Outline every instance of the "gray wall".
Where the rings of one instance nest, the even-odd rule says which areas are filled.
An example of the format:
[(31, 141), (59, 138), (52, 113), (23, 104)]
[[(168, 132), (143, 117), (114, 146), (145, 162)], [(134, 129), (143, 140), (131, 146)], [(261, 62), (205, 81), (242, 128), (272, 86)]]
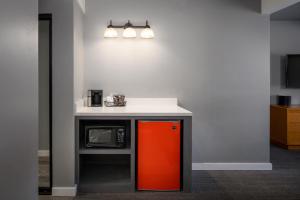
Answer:
[(271, 21), (271, 102), (276, 104), (276, 95), (280, 94), (281, 95), (292, 95), (292, 104), (300, 104), (300, 89), (286, 89), (285, 87), (284, 66), (286, 61), (285, 56), (288, 54), (300, 54), (300, 38), (299, 40), (300, 32), (300, 21)]
[(74, 96), (75, 102), (78, 100), (83, 98), (84, 92), (83, 86), (84, 84), (83, 77), (84, 79), (84, 51), (83, 30), (83, 24), (84, 14), (78, 3), (78, 1), (74, 1)]
[[(84, 86), (85, 90), (92, 88), (104, 89), (106, 95), (112, 92), (120, 92), (125, 94), (129, 97), (178, 97), (181, 105), (193, 112), (193, 162), (269, 162), (269, 130), (270, 79), (269, 56), (270, 52), (269, 35), (269, 17), (259, 14), (261, 0), (246, 1), (242, 0), (115, 0), (86, 0), (85, 28), (85, 57)], [(119, 24), (125, 23), (129, 19), (136, 24), (143, 24), (147, 18), (155, 32), (156, 36), (154, 40), (130, 39), (103, 39), (103, 32), (110, 19)]]
[(0, 96), (1, 100), (0, 107), (1, 114), (0, 119), (1, 134), (0, 145), (0, 189), (1, 199), (24, 200), (37, 200), (38, 186), (37, 154), (38, 148), (38, 13), (37, 0), (0, 0), (0, 23), (1, 27), (0, 32)]
[(74, 69), (73, 20), (73, 0), (39, 0), (39, 13), (52, 13), (53, 23), (53, 86), (53, 131), (52, 135), (53, 139), (53, 184), (55, 187), (62, 186), (74, 186), (74, 175), (75, 171), (74, 166), (75, 161), (74, 150), (74, 128), (73, 105)]
[(49, 150), (49, 21), (44, 20), (40, 20), (42, 21), (39, 21), (39, 39), (38, 43), (39, 53), (39, 59), (38, 57), (39, 63), (39, 99), (39, 150)]

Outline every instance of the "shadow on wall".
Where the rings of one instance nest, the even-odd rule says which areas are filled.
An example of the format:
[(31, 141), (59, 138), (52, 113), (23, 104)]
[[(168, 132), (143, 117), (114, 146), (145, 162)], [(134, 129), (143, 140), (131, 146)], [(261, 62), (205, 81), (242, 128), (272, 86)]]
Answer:
[[(261, 0), (253, 0), (249, 1), (241, 0), (243, 1), (239, 0), (236, 0), (236, 5), (240, 5), (242, 7), (258, 13), (261, 14)], [(226, 2), (225, 0), (224, 2)]]
[[(240, 9), (243, 8), (243, 10), (248, 10), (249, 12), (253, 12), (257, 13), (261, 15), (261, 0), (249, 0), (251, 1), (243, 0), (223, 0), (221, 1), (217, 1), (217, 4), (223, 4), (223, 6), (234, 5), (235, 7)], [(199, 5), (197, 4), (202, 4), (206, 1), (189, 1), (189, 4), (193, 3)], [(216, 3), (212, 1), (212, 4)]]

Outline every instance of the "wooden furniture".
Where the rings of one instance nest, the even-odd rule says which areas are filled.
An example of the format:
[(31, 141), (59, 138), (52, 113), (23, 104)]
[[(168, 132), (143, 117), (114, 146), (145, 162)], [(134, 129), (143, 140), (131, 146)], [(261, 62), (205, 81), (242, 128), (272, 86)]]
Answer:
[(271, 105), (270, 116), (270, 131), (271, 143), (281, 146), (287, 149), (300, 149), (300, 105), (298, 106), (287, 106)]

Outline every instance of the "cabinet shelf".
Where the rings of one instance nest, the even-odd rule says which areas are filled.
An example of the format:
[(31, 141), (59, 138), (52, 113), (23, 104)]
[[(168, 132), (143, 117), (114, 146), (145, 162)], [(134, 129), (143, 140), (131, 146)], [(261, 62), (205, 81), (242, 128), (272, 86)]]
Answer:
[(79, 192), (82, 193), (88, 193), (111, 192), (116, 192), (114, 191), (123, 192), (127, 192), (131, 191), (132, 185), (131, 175), (130, 170), (130, 161), (131, 155), (97, 155), (80, 155), (81, 159), (80, 177)]
[(129, 155), (131, 154), (131, 150), (130, 148), (126, 148), (124, 149), (81, 149), (79, 150), (79, 154), (122, 154)]
[(99, 193), (99, 191), (104, 192), (113, 192), (116, 190), (119, 192), (129, 192), (131, 188), (130, 167), (126, 165), (118, 165), (96, 165), (84, 166), (82, 172), (81, 178), (81, 182), (79, 188), (80, 193)]

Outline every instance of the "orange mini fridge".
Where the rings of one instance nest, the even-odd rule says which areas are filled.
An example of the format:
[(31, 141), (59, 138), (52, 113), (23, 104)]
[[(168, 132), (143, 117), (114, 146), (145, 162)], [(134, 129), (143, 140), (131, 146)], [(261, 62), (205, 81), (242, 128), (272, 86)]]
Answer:
[(180, 190), (181, 184), (181, 128), (180, 121), (138, 121), (137, 134), (137, 189), (140, 190), (163, 191), (176, 191)]

